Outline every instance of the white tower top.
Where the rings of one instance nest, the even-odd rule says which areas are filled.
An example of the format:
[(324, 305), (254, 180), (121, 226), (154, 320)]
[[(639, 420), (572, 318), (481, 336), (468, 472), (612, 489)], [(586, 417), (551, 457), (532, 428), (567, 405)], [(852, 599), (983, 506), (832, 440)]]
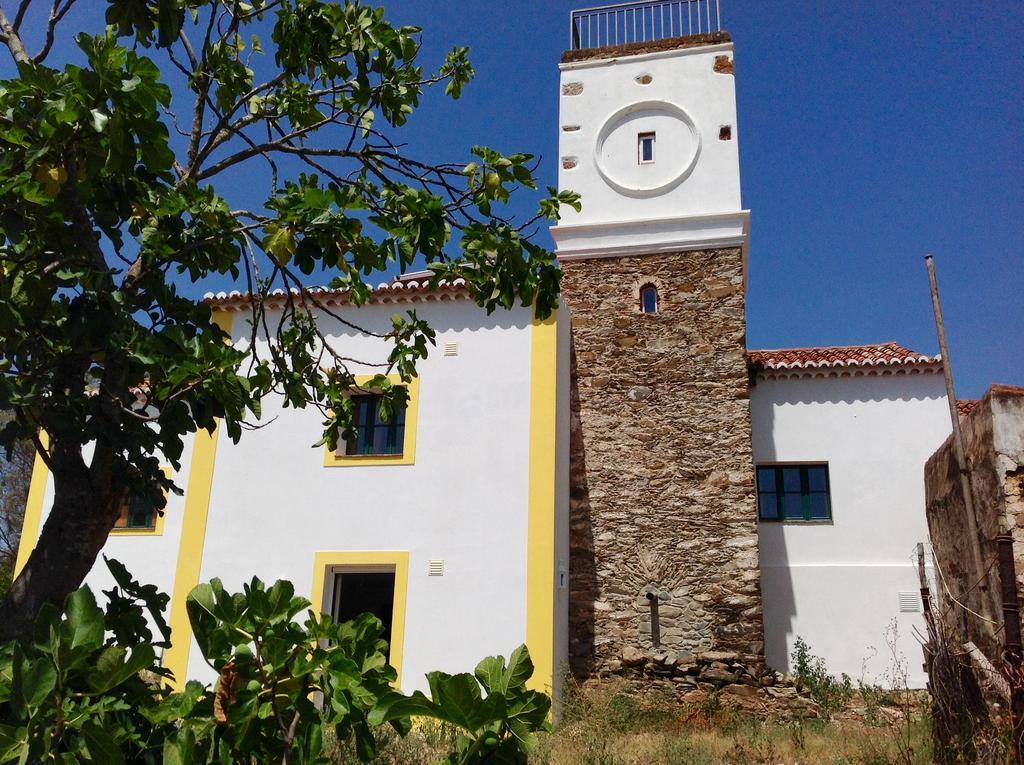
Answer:
[(749, 215), (741, 203), (732, 43), (727, 33), (719, 32), (716, 0), (667, 0), (656, 2), (633, 2), (572, 13), (572, 47), (560, 63), (559, 187), (582, 194), (582, 213), (563, 208), (563, 219), (552, 230), (559, 259), (605, 257), (746, 245)]

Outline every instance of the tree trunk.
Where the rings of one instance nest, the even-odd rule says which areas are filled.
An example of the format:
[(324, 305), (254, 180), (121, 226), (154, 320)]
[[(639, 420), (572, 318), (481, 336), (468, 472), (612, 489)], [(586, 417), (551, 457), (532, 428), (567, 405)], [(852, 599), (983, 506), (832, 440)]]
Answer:
[[(0, 605), (0, 641), (23, 639), (31, 635), (36, 615), (45, 602), (61, 609), (68, 594), (80, 587), (101, 551), (116, 520), (118, 511), (118, 493), (106, 475), (97, 476), (84, 462), (79, 444), (62, 445), (60, 441), (54, 441), (50, 451), (55, 490), (54, 502), (35, 547), (24, 568), (13, 582), (6, 597)], [(96, 454), (93, 461), (105, 462), (104, 455)], [(97, 444), (97, 452), (104, 448)]]

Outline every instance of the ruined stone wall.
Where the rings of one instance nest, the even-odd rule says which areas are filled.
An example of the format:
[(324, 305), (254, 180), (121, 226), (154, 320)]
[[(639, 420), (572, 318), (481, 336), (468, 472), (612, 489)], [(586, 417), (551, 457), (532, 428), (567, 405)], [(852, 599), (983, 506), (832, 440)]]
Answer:
[[(586, 676), (619, 669), (626, 648), (653, 649), (652, 612), (656, 610), (661, 649), (681, 656), (714, 650), (763, 655), (763, 634), (746, 360), (742, 254), (739, 248), (565, 262), (562, 289), (572, 317), (573, 369), (571, 457), (570, 660), (575, 673)], [(639, 290), (648, 283), (658, 288), (659, 310), (654, 315), (640, 312)]]
[(939, 570), (938, 609), (948, 634), (959, 639), (963, 632), (996, 664), (1001, 654), (1001, 626), (1002, 617), (995, 537), (1004, 529), (1013, 536), (1018, 596), (1024, 604), (1024, 389), (994, 385), (961, 424), (973, 490), (973, 498), (982, 553), (982, 571), (976, 568), (971, 547), (966, 510), (951, 436), (927, 462), (925, 468), (926, 505), (930, 538), (935, 564)]

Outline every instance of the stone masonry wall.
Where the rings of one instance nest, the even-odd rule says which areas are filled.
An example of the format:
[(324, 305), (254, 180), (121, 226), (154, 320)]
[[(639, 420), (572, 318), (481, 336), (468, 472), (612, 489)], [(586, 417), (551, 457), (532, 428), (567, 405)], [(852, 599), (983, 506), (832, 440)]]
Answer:
[[(1013, 539), (1018, 596), (1024, 604), (1024, 388), (993, 384), (969, 415), (960, 420), (971, 477), (973, 499), (982, 554), (982, 572), (976, 568), (970, 542), (965, 504), (951, 436), (929, 459), (925, 466), (926, 510), (934, 561), (941, 574), (942, 586), (937, 588), (938, 612), (948, 635), (958, 636), (966, 631), (966, 638), (979, 647), (994, 664), (999, 665), (1002, 652), (1002, 613), (998, 567), (994, 563), (997, 553), (995, 537), (1008, 531)], [(945, 597), (947, 586), (953, 598)]]
[[(618, 670), (627, 649), (672, 651), (680, 658), (713, 650), (763, 655), (763, 633), (746, 359), (742, 256), (739, 248), (564, 262), (562, 291), (570, 309), (573, 347), (570, 579), (570, 663), (580, 677)], [(658, 288), (659, 311), (643, 315), (638, 292), (648, 283)]]

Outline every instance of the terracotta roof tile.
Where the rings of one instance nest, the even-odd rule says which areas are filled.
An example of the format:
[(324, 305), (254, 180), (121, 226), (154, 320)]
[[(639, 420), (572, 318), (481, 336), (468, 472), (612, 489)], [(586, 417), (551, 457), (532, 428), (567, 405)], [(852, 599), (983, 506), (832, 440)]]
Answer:
[(755, 370), (830, 368), (842, 367), (893, 366), (936, 364), (942, 360), (940, 356), (930, 356), (912, 351), (894, 342), (880, 344), (759, 350), (748, 350), (748, 361)]
[(956, 402), (957, 412), (960, 417), (965, 417), (971, 414), (972, 411), (976, 408), (979, 403), (979, 400), (973, 399), (958, 399)]
[[(470, 294), (465, 281), (460, 279), (449, 282), (442, 282), (433, 289), (426, 280), (419, 281), (406, 278), (380, 284), (371, 288), (368, 303), (388, 303), (410, 301), (429, 301), (446, 300)], [(251, 293), (236, 291), (229, 292), (207, 293), (203, 298), (209, 305), (225, 310), (240, 310), (249, 306), (252, 300)], [(304, 292), (313, 303), (321, 303), (325, 305), (335, 305), (348, 303), (348, 290), (308, 287)], [(270, 293), (264, 303), (267, 308), (278, 307), (284, 303), (288, 294), (284, 289), (277, 289)], [(298, 289), (292, 288), (289, 293), (293, 299), (298, 299), (303, 295)]]

